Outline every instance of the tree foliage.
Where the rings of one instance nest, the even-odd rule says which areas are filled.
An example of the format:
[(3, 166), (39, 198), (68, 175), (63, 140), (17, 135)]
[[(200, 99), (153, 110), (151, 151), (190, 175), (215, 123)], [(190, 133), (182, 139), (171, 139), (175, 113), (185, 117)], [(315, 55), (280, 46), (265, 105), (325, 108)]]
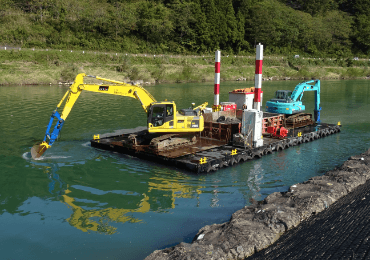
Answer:
[(298, 0), (88, 0), (0, 0), (0, 44), (16, 45), (20, 47), (63, 48), (160, 53), (206, 53), (220, 49), (227, 53), (250, 53), (254, 45), (260, 42), (265, 45), (266, 52), (279, 54), (302, 53), (340, 56), (352, 53), (367, 54), (370, 50), (370, 2), (365, 0), (316, 0), (312, 1)]

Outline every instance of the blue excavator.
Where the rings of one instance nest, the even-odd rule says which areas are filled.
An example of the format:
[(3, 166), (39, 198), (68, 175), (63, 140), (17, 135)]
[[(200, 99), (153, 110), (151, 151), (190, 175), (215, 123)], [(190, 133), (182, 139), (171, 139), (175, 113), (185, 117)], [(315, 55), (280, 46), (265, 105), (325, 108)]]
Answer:
[[(285, 114), (287, 119), (287, 123), (291, 122), (292, 126), (301, 126), (308, 125), (316, 123), (320, 123), (320, 113), (321, 109), (320, 104), (320, 80), (309, 80), (311, 81), (304, 82), (297, 85), (293, 91), (285, 90), (279, 90), (275, 92), (275, 98), (271, 99), (272, 100), (266, 102), (266, 112), (274, 113)], [(315, 122), (311, 120), (313, 119), (311, 114), (302, 113), (305, 111), (305, 105), (302, 104), (302, 98), (305, 91), (315, 91), (315, 101), (314, 118)]]

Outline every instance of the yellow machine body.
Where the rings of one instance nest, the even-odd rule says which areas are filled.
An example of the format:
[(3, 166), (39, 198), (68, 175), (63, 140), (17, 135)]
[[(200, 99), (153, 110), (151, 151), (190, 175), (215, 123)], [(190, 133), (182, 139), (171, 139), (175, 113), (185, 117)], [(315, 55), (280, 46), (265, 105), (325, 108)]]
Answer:
[(203, 117), (200, 113), (195, 110), (191, 109), (185, 109), (177, 111), (175, 102), (171, 101), (164, 101), (162, 102), (153, 102), (147, 111), (148, 115), (148, 131), (152, 133), (173, 133), (196, 132), (203, 131), (204, 127), (204, 121)]
[[(149, 133), (187, 133), (204, 131), (204, 120), (202, 114), (203, 110), (208, 104), (207, 102), (193, 109), (184, 109), (177, 111), (176, 104), (172, 101), (157, 102), (153, 96), (148, 91), (142, 87), (137, 85), (131, 85), (123, 82), (111, 80), (99, 77), (87, 75), (83, 73), (77, 75), (74, 82), (61, 100), (52, 114), (47, 128), (43, 142), (32, 147), (31, 152), (33, 158), (38, 158), (56, 141), (58, 137), (66, 119), (71, 111), (75, 103), (83, 90), (93, 92), (129, 97), (137, 99), (147, 114), (147, 125)], [(113, 84), (84, 84), (84, 77), (90, 77)], [(61, 114), (56, 110), (62, 105), (65, 100), (64, 108)], [(58, 119), (54, 127), (53, 131), (51, 131), (54, 118)]]
[[(110, 85), (84, 84), (83, 80), (86, 74), (79, 74), (70, 88), (68, 97), (61, 115), (61, 119), (65, 120), (69, 114), (73, 106), (77, 100), (80, 94), (83, 90), (93, 92), (116, 95), (134, 98), (138, 100), (147, 114), (148, 119), (147, 121), (148, 131), (152, 133), (173, 133), (196, 132), (204, 131), (204, 120), (201, 112), (208, 103), (205, 103), (194, 109), (184, 109), (178, 112), (174, 101), (167, 101), (157, 102), (153, 96), (148, 91), (142, 87), (137, 85), (132, 85), (121, 82), (97, 77), (93, 77), (99, 80), (115, 83)], [(58, 106), (58, 108), (63, 101), (63, 99), (67, 96), (67, 92)]]

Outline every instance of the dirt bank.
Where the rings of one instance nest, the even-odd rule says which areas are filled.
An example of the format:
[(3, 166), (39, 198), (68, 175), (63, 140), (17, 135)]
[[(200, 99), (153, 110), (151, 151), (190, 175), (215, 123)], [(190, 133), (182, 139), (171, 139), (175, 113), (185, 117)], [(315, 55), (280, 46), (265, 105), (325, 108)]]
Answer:
[[(141, 81), (147, 85), (158, 83), (214, 82), (214, 55), (191, 55), (185, 56), (171, 55), (128, 54), (122, 53), (92, 52), (63, 50), (21, 49), (17, 48), (10, 50), (0, 50), (0, 85), (32, 85), (43, 84), (52, 85), (72, 82), (78, 73), (84, 73), (121, 81)], [(283, 56), (265, 56), (263, 64), (263, 80), (309, 80), (313, 78), (322, 80), (329, 79), (370, 79), (370, 72), (368, 65), (368, 60), (336, 59), (320, 59), (308, 58), (297, 59), (287, 56)], [(231, 56), (222, 56), (220, 81), (253, 81), (255, 76), (255, 56)], [(253, 86), (252, 82), (247, 82), (247, 86)]]
[(146, 260), (163, 259), (242, 259), (255, 253), (272, 244), (286, 231), (296, 226), (302, 221), (306, 219), (312, 215), (322, 211), (327, 208), (333, 203), (370, 179), (370, 149), (362, 154), (351, 157), (340, 167), (328, 172), (322, 176), (314, 177), (305, 182), (291, 186), (287, 192), (280, 193), (280, 192), (273, 193), (261, 201), (254, 205), (248, 206), (234, 213), (229, 221), (225, 223), (206, 226), (199, 230), (192, 243), (181, 243), (174, 247), (154, 251)]

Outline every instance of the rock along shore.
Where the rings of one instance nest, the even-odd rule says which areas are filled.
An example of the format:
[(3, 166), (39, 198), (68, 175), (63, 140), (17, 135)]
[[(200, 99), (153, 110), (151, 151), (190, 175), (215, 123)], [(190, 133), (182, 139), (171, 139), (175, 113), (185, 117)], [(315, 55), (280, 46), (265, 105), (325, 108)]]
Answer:
[(250, 206), (247, 206), (233, 214), (229, 222), (221, 224), (215, 224), (206, 226), (199, 230), (192, 243), (181, 243), (173, 247), (155, 251), (144, 260), (191, 259), (243, 259), (272, 244), (286, 231), (298, 225), (304, 220), (312, 215), (320, 212), (327, 208), (340, 198), (346, 195), (370, 179), (370, 149), (366, 152), (356, 156), (351, 156), (343, 165), (328, 172), (322, 176), (316, 176), (302, 183), (291, 186), (287, 192), (276, 192), (271, 194), (262, 201)]

